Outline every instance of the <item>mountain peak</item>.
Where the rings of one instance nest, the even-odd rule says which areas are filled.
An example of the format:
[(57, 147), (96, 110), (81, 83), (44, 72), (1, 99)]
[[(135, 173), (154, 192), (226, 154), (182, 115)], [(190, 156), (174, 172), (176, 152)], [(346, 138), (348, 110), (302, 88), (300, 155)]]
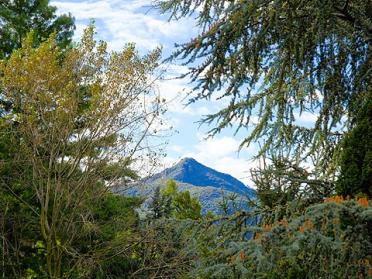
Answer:
[(196, 160), (194, 158), (190, 157), (185, 157), (181, 159), (180, 162), (189, 161), (195, 161), (196, 163)]
[(173, 179), (179, 182), (191, 184), (197, 186), (206, 187), (208, 186), (237, 193), (240, 194), (252, 196), (254, 194), (254, 190), (246, 186), (242, 182), (228, 174), (219, 172), (200, 163), (193, 158), (187, 157), (180, 160), (177, 164), (172, 167), (168, 168), (161, 172), (145, 180), (148, 182), (153, 182), (157, 180), (164, 179)]
[(174, 166), (172, 168), (176, 167), (185, 168), (187, 169), (191, 167), (192, 168), (201, 168), (206, 167), (197, 161), (193, 158), (189, 157), (184, 157), (186, 158), (183, 158)]
[(178, 164), (182, 164), (193, 163), (198, 163), (194, 158), (190, 157), (185, 157), (181, 159)]

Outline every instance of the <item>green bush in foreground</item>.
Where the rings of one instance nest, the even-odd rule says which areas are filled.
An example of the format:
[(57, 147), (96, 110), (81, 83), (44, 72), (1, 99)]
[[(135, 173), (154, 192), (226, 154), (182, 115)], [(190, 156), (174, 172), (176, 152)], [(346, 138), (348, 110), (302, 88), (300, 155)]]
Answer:
[[(195, 268), (189, 275), (190, 278), (371, 278), (372, 274), (372, 237), (370, 233), (372, 228), (372, 209), (367, 199), (345, 201), (340, 197), (330, 199), (323, 203), (310, 206), (303, 215), (287, 220), (283, 220), (273, 225), (264, 225), (260, 227), (248, 226), (239, 233), (230, 233), (236, 231), (236, 222), (223, 222), (202, 228), (198, 231), (199, 238), (191, 244), (198, 252)], [(247, 233), (251, 233), (251, 239), (247, 240)]]

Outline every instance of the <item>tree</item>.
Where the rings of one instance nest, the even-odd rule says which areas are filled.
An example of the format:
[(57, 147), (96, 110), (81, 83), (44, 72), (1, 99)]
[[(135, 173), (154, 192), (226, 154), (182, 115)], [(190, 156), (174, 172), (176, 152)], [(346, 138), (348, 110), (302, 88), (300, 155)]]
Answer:
[(162, 195), (166, 196), (170, 196), (170, 197), (174, 196), (177, 192), (177, 186), (176, 182), (172, 179), (170, 179), (166, 181), (165, 187), (161, 190)]
[(190, 192), (188, 191), (183, 191), (178, 193), (177, 194), (173, 200), (174, 212), (174, 216), (178, 219), (183, 219), (200, 220), (201, 218), (201, 206), (199, 202), (196, 198), (191, 197)]
[[(180, 58), (191, 67), (188, 75), (196, 84), (190, 102), (215, 97), (225, 99), (229, 103), (223, 109), (204, 118), (201, 122), (216, 125), (209, 133), (213, 135), (238, 122), (237, 129), (248, 128), (249, 133), (241, 146), (257, 141), (263, 143), (259, 156), (274, 148), (281, 149), (289, 155), (302, 160), (312, 155), (318, 174), (336, 169), (332, 158), (336, 158), (340, 140), (344, 137), (344, 131), (357, 126), (352, 108), (358, 105), (371, 90), (372, 43), (372, 2), (362, 0), (293, 1), (283, 0), (273, 1), (223, 0), (219, 1), (209, 0), (196, 1), (188, 0), (158, 0), (157, 5), (164, 12), (169, 12), (172, 19), (194, 14), (203, 32), (189, 42), (180, 45), (170, 59)], [(318, 117), (311, 127), (301, 123), (301, 114), (311, 113)]]
[(150, 217), (154, 219), (158, 219), (164, 217), (168, 218), (172, 216), (179, 220), (184, 219), (198, 220), (201, 219), (201, 207), (200, 203), (197, 198), (191, 197), (190, 192), (188, 191), (182, 191), (178, 192), (177, 185), (175, 181), (171, 179), (167, 180), (164, 188), (160, 190), (160, 187), (155, 188), (155, 190), (150, 207), (151, 213)]
[(344, 196), (365, 195), (371, 198), (372, 196), (372, 116), (372, 91), (364, 101), (364, 102), (358, 110), (355, 120), (356, 124), (351, 131), (347, 133), (342, 143), (343, 152), (341, 154), (340, 167), (340, 175), (337, 182), (337, 193)]
[(161, 201), (160, 188), (159, 186), (155, 188), (154, 194), (152, 198), (152, 200), (149, 206), (150, 212), (151, 210), (151, 216), (149, 216), (153, 219), (157, 219), (161, 217), (162, 217), (162, 210)]
[[(41, 244), (45, 258), (40, 269), (50, 278), (58, 278), (72, 272), (82, 264), (89, 263), (90, 268), (96, 256), (92, 250), (87, 254), (81, 253), (75, 245), (82, 233), (88, 231), (94, 233), (95, 222), (90, 204), (100, 202), (102, 197), (114, 186), (136, 178), (136, 173), (132, 170), (134, 161), (139, 165), (143, 157), (152, 156), (148, 144), (152, 129), (163, 111), (162, 102), (152, 89), (160, 52), (156, 50), (143, 57), (139, 56), (132, 44), (127, 44), (121, 52), (107, 53), (105, 42), (96, 43), (93, 38), (94, 29), (90, 27), (85, 32), (80, 43), (76, 47), (69, 49), (62, 49), (57, 45), (55, 34), (34, 49), (32, 32), (24, 41), (21, 48), (13, 52), (7, 60), (3, 60), (0, 67), (1, 74), (0, 83), (4, 100), (13, 104), (13, 109), (2, 121), (10, 138), (16, 144), (11, 157), (6, 158), (5, 163), (18, 167), (18, 184), (8, 185), (2, 176), (1, 190), (23, 202), (23, 197), (17, 193), (15, 186), (19, 185), (31, 193), (33, 203), (22, 202), (31, 212), (33, 219), (37, 221)], [(6, 215), (2, 207), (1, 216)]]
[(159, 219), (164, 217), (166, 218), (170, 217), (172, 209), (171, 207), (172, 199), (171, 197), (162, 193), (161, 194), (160, 186), (159, 186), (157, 187), (156, 187), (153, 195), (151, 203), (149, 206), (150, 212), (150, 218), (153, 219)]
[[(22, 277), (22, 270), (35, 270), (40, 276), (42, 272), (42, 254), (40, 249), (35, 254), (35, 241), (42, 238), (38, 232), (38, 222), (35, 216), (37, 206), (33, 191), (22, 183), (25, 176), (32, 177), (30, 165), (23, 163), (22, 158), (14, 159), (19, 149), (20, 138), (14, 128), (18, 123), (16, 118), (11, 118), (20, 111), (13, 111), (13, 104), (5, 98), (0, 86), (0, 125), (1, 129), (0, 142), (0, 181), (1, 185), (0, 190), (1, 223), (2, 249), (2, 275), (5, 279), (5, 274), (15, 278)], [(45, 40), (54, 32), (56, 41), (61, 48), (65, 48), (70, 44), (74, 29), (74, 21), (70, 14), (57, 16), (55, 7), (49, 6), (48, 1), (43, 0), (27, 1), (19, 0), (11, 1), (1, 0), (0, 5), (0, 61), (8, 58), (13, 51), (21, 46), (21, 42), (28, 33), (33, 29), (33, 42), (34, 46)]]
[(141, 203), (141, 199), (134, 197), (126, 197), (109, 192), (100, 198), (99, 203), (90, 204), (93, 222), (87, 224), (85, 231), (82, 231), (76, 242), (75, 246), (80, 252), (85, 254), (85, 257), (81, 259), (83, 263), (78, 271), (78, 278), (122, 278), (124, 273), (126, 275), (130, 274), (138, 268), (140, 259), (134, 258), (133, 255), (136, 251), (136, 244), (144, 240), (140, 237), (139, 228), (139, 219), (138, 214), (134, 209), (139, 207)]
[(74, 29), (74, 20), (71, 15), (56, 15), (56, 7), (50, 6), (49, 4), (49, 0), (30, 0), (32, 1), (18, 0), (10, 1), (4, 0), (0, 0), (0, 19), (1, 23), (0, 28), (0, 60), (9, 56), (13, 50), (20, 47), (23, 39), (31, 30), (34, 30), (34, 42), (39, 43), (48, 38), (51, 33), (56, 32), (56, 40), (61, 47), (63, 48), (70, 44)]
[(288, 218), (302, 212), (310, 205), (322, 202), (324, 198), (330, 195), (334, 192), (335, 187), (333, 181), (321, 180), (317, 179), (313, 173), (309, 173), (305, 168), (302, 168), (284, 157), (277, 157), (273, 155), (269, 160), (265, 158), (261, 160), (260, 166), (251, 170), (252, 181), (256, 186), (257, 202), (251, 201), (251, 207), (258, 209), (257, 214), (261, 224), (271, 224), (284, 218)]

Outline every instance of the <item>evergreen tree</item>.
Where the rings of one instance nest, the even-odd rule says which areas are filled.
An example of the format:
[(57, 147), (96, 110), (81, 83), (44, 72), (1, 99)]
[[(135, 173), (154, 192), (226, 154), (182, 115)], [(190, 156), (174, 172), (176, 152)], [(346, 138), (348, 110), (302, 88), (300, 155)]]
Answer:
[(18, 48), (21, 46), (22, 40), (31, 30), (34, 30), (34, 42), (39, 43), (48, 38), (51, 33), (56, 32), (56, 40), (61, 47), (63, 48), (70, 44), (74, 29), (74, 20), (71, 15), (56, 15), (56, 7), (50, 6), (49, 4), (49, 0), (16, 0), (12, 1), (6, 0), (0, 0), (0, 60), (9, 56), (13, 50)]
[(372, 91), (363, 101), (357, 109), (357, 115), (355, 119), (356, 124), (350, 132), (346, 136), (342, 143), (341, 163), (340, 174), (337, 184), (337, 193), (344, 196), (354, 196), (359, 194), (369, 196), (367, 197), (372, 198)]
[[(314, 163), (320, 173), (335, 169), (332, 160), (342, 138), (344, 129), (351, 129), (357, 124), (350, 110), (366, 93), (371, 91), (372, 68), (372, 2), (363, 0), (290, 1), (286, 0), (271, 1), (227, 0), (203, 0), (199, 1), (185, 0), (158, 0), (157, 5), (165, 12), (169, 12), (172, 18), (194, 15), (203, 31), (189, 42), (180, 45), (171, 58), (179, 58), (191, 66), (188, 74), (196, 85), (190, 102), (214, 97), (226, 99), (228, 105), (221, 110), (204, 118), (202, 122), (217, 124), (210, 132), (213, 135), (237, 122), (239, 128), (248, 128), (249, 134), (242, 145), (258, 141), (262, 142), (261, 155), (272, 148), (281, 148), (287, 157), (295, 154), (295, 158), (306, 158), (310, 155), (314, 155)], [(301, 114), (312, 113), (318, 117), (312, 127), (302, 125), (300, 120)]]
[(170, 196), (165, 195), (161, 193), (160, 186), (159, 186), (155, 188), (155, 189), (153, 197), (149, 207), (150, 211), (151, 211), (150, 216), (151, 219), (159, 219), (163, 217), (167, 218), (170, 217), (172, 209), (171, 207), (172, 199)]
[(183, 252), (193, 250), (196, 255), (192, 255), (198, 260), (192, 262), (192, 267), (186, 278), (284, 278), (307, 278), (311, 279), (322, 278), (370, 278), (372, 274), (372, 257), (370, 252), (372, 248), (372, 238), (370, 231), (372, 224), (372, 215), (371, 206), (367, 199), (345, 200), (341, 196), (336, 196), (318, 204), (309, 206), (302, 214), (296, 214), (287, 219), (283, 219), (269, 224), (263, 224), (259, 227), (252, 224), (251, 215), (240, 213), (232, 215), (214, 222), (194, 226), (193, 238), (189, 241)]
[(157, 187), (156, 187), (153, 195), (152, 200), (149, 206), (150, 212), (151, 210), (150, 218), (155, 219), (161, 218), (162, 214), (161, 196), (160, 193), (160, 186), (159, 186)]

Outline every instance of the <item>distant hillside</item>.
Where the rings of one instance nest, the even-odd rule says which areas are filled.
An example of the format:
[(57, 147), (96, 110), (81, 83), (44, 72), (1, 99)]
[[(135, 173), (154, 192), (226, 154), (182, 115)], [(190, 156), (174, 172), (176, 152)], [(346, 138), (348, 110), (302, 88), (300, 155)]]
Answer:
[(154, 189), (158, 186), (163, 187), (168, 179), (172, 179), (176, 181), (180, 191), (189, 191), (191, 195), (198, 198), (202, 206), (202, 212), (211, 211), (215, 213), (220, 213), (220, 205), (224, 197), (228, 197), (235, 196), (235, 202), (238, 207), (243, 208), (247, 208), (247, 198), (255, 198), (255, 192), (252, 188), (245, 186), (242, 182), (228, 174), (219, 172), (202, 164), (191, 158), (184, 158), (176, 165), (150, 177), (145, 178), (136, 185), (128, 189), (122, 191), (122, 193), (128, 195), (141, 196), (145, 198), (144, 207), (145, 211), (151, 200)]
[(145, 178), (145, 183), (152, 183), (161, 179), (173, 179), (180, 182), (186, 183), (197, 186), (208, 186), (243, 195), (247, 195), (250, 196), (255, 195), (255, 191), (245, 185), (240, 181), (232, 176), (228, 174), (222, 173), (203, 165), (192, 158), (183, 158), (178, 164), (159, 173), (146, 179)]

